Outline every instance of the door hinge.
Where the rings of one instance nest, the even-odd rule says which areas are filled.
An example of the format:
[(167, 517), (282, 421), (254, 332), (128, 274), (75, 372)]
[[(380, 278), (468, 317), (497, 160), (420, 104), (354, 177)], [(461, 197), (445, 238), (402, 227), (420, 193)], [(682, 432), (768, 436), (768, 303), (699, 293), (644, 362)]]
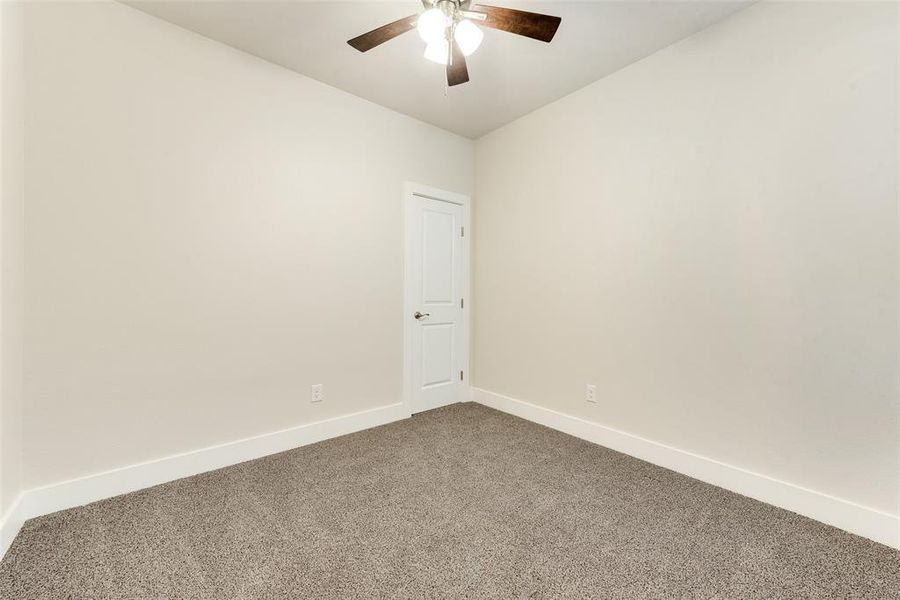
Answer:
[(461, 227), (461, 237), (464, 237), (465, 233), (464, 227)]
[(462, 370), (460, 372), (460, 381), (462, 381), (464, 377), (464, 374)]
[(464, 300), (462, 297), (460, 300), (460, 307), (461, 309), (464, 308)]

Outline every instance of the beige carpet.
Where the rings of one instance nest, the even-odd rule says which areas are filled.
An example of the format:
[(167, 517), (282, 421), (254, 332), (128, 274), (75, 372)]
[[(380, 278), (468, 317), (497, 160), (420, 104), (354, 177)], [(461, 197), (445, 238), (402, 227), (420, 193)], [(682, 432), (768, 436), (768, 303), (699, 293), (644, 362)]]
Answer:
[(418, 415), (412, 419), (29, 521), (0, 565), (0, 599), (132, 599), (450, 598), (872, 598), (900, 598), (900, 552), (577, 439), (477, 405), (463, 404)]

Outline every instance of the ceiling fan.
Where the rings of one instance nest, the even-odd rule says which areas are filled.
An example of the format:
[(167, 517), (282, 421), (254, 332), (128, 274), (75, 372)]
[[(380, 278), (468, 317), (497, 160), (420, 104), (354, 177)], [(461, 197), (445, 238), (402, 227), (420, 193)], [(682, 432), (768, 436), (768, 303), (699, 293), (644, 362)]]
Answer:
[(475, 20), (486, 27), (501, 30), (546, 42), (552, 40), (561, 22), (560, 17), (506, 8), (478, 4), (473, 0), (421, 0), (426, 10), (420, 14), (403, 18), (370, 31), (348, 41), (349, 45), (361, 52), (365, 52), (410, 30), (416, 29), (427, 45), (423, 57), (446, 66), (448, 86), (455, 86), (469, 81), (465, 57), (473, 53), (482, 42), (483, 32), (474, 24)]

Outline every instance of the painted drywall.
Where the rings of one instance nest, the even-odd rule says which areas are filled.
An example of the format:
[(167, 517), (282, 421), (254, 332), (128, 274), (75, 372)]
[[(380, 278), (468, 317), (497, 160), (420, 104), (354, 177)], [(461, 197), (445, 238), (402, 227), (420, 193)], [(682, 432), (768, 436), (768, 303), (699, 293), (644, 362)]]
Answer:
[[(890, 514), (900, 515), (900, 409), (898, 261), (898, 8), (895, 3), (763, 2), (478, 140), (476, 151), (474, 385)], [(597, 404), (584, 401), (587, 383), (597, 385)]]
[[(24, 38), (23, 4), (16, 2), (1, 2), (0, 7), (0, 62), (2, 66), (2, 80), (0, 84), (0, 185), (0, 442), (0, 524), (21, 492), (23, 484), (22, 465), (23, 443), (22, 437), (23, 415), (22, 373), (23, 355), (23, 304), (24, 290), (23, 267), (24, 197)], [(0, 551), (4, 544), (0, 538)]]
[[(409, 180), (468, 194), (473, 186), (473, 143), (197, 35), (115, 2), (28, 5), (26, 13), (26, 185), (26, 475), (29, 488), (402, 401), (402, 182)], [(310, 385), (324, 383), (324, 402), (310, 404)]]

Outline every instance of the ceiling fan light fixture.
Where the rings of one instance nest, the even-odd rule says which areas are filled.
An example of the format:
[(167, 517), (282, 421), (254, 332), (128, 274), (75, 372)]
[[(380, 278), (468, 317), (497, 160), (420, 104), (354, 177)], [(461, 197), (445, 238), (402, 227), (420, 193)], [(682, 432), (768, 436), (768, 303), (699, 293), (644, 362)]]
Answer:
[(428, 43), (424, 52), (424, 57), (428, 60), (445, 66), (448, 62), (449, 47), (447, 39), (440, 38)]
[(386, 24), (347, 41), (349, 45), (360, 52), (366, 52), (413, 29), (417, 30), (419, 35), (426, 44), (424, 55), (425, 59), (446, 66), (447, 87), (460, 85), (469, 81), (466, 57), (478, 49), (484, 37), (483, 31), (475, 25), (476, 21), (482, 26), (511, 33), (547, 43), (553, 39), (561, 22), (560, 17), (514, 9), (478, 4), (482, 0), (420, 0), (426, 9), (422, 14), (414, 14)]
[(465, 56), (469, 56), (477, 50), (483, 40), (484, 34), (476, 25), (469, 20), (463, 19), (455, 26), (454, 37), (460, 49)]
[(442, 10), (437, 8), (432, 8), (422, 13), (419, 17), (416, 26), (418, 33), (422, 40), (429, 44), (444, 38), (448, 22), (448, 18)]

